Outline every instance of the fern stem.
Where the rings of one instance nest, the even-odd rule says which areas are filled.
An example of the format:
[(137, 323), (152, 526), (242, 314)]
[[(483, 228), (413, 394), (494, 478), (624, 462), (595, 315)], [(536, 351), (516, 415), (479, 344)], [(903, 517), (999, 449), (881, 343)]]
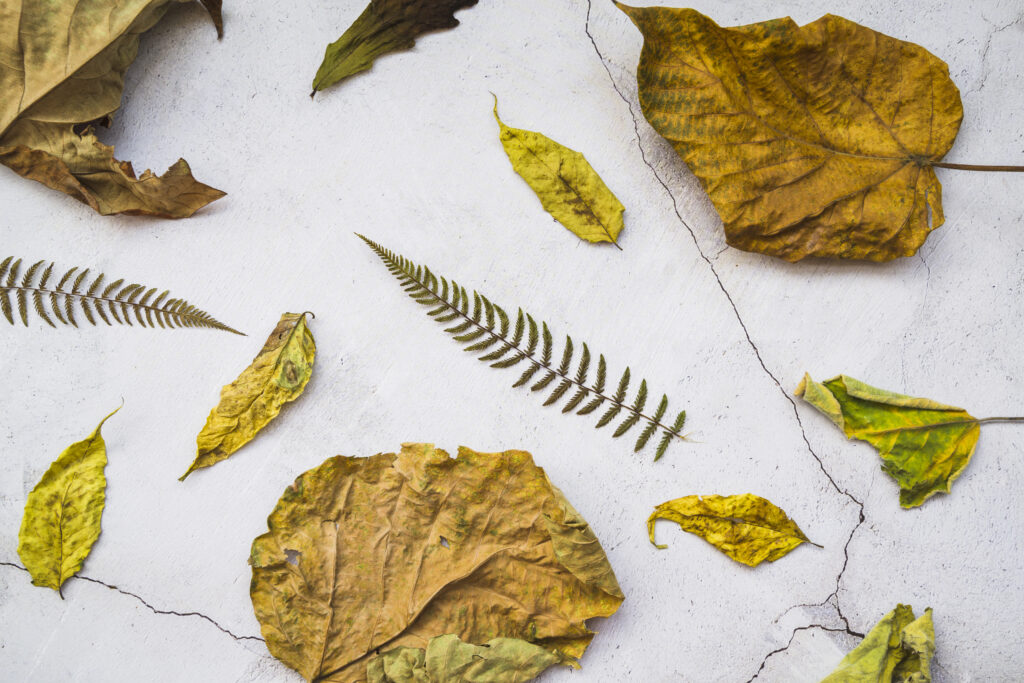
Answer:
[(515, 344), (508, 341), (506, 337), (478, 322), (459, 308), (435, 293), (429, 283), (422, 278), (417, 277), (414, 270), (404, 267), (394, 259), (384, 247), (357, 233), (379, 257), (389, 265), (397, 267), (413, 282), (433, 297), (434, 301), (447, 309), (480, 332), (498, 340), (505, 345), (505, 349), (516, 351), (524, 359), (530, 362), (537, 368), (552, 373), (558, 378), (580, 389), (585, 390), (596, 398), (601, 398), (617, 408), (626, 410), (636, 418), (663, 430), (684, 441), (685, 437), (676, 429), (640, 412), (628, 403), (597, 391), (565, 372), (554, 366), (550, 362), (546, 363), (534, 357), (534, 353), (528, 353)]

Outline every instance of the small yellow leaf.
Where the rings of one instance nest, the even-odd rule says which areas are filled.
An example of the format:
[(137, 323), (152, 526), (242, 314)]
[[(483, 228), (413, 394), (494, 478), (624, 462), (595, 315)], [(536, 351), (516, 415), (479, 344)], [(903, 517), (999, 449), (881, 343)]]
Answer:
[(799, 545), (806, 542), (814, 545), (784, 511), (765, 499), (752, 494), (725, 496), (712, 495), (708, 496), (691, 495), (669, 501), (658, 506), (648, 519), (648, 530), (651, 543), (660, 548), (668, 547), (655, 542), (654, 531), (656, 519), (666, 519), (678, 523), (684, 531), (700, 536), (734, 560), (753, 567), (766, 560), (773, 561), (787, 554)]
[(568, 148), (539, 133), (507, 127), (499, 118), (495, 99), (494, 115), (500, 127), (500, 139), (514, 169), (536, 193), (544, 208), (561, 224), (582, 239), (593, 243), (609, 241), (618, 247), (617, 238), (623, 227), (623, 206), (580, 152)]
[(882, 469), (895, 479), (900, 487), (900, 503), (904, 508), (916, 507), (938, 492), (950, 492), (952, 483), (968, 464), (975, 450), (980, 433), (979, 421), (962, 409), (922, 398), (907, 396), (875, 388), (848, 376), (841, 375), (819, 384), (806, 374), (795, 393), (831, 419), (850, 438), (866, 441), (875, 447), (883, 461)]
[(316, 349), (312, 334), (306, 323), (306, 314), (285, 313), (250, 366), (233, 382), (222, 389), (220, 402), (211, 412), (205, 425), (197, 438), (197, 457), (180, 481), (196, 470), (211, 466), (225, 459), (247, 443), (279, 413), (283, 405), (299, 397), (311, 377)]
[(929, 683), (931, 679), (930, 663), (935, 651), (935, 639), (931, 608), (926, 609), (922, 616), (915, 620), (913, 609), (906, 605), (900, 604), (876, 624), (860, 644), (843, 659), (837, 669), (820, 683)]
[(19, 535), (18, 554), (32, 577), (33, 584), (54, 589), (60, 593), (62, 585), (79, 571), (101, 531), (101, 519), (105, 503), (106, 481), (104, 471), (107, 461), (105, 443), (100, 432), (103, 425), (119, 408), (103, 419), (87, 439), (72, 444), (53, 462), (28, 497)]

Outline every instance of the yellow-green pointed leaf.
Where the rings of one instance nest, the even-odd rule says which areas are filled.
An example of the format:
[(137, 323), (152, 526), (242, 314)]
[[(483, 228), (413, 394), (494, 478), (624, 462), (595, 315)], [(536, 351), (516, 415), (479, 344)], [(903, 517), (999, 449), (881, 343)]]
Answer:
[(582, 154), (564, 146), (539, 133), (508, 127), (499, 119), (495, 100), (494, 115), (500, 127), (500, 139), (514, 169), (536, 193), (544, 208), (561, 224), (582, 239), (593, 243), (610, 242), (617, 245), (617, 238), (623, 227), (624, 206), (609, 189)]
[(920, 618), (915, 619), (911, 607), (900, 604), (877, 623), (861, 643), (842, 660), (838, 668), (824, 679), (821, 683), (929, 683), (931, 679), (930, 662), (935, 650), (932, 611), (929, 607)]
[(101, 531), (101, 518), (105, 503), (106, 481), (104, 471), (107, 461), (105, 443), (100, 432), (103, 425), (119, 408), (103, 419), (86, 439), (72, 444), (53, 462), (28, 497), (19, 535), (18, 554), (31, 576), (33, 584), (54, 589), (60, 593), (62, 585), (79, 571)]
[(298, 398), (302, 393), (312, 374), (316, 348), (312, 334), (306, 323), (306, 314), (285, 313), (250, 366), (233, 382), (222, 389), (220, 402), (211, 412), (204, 427), (197, 438), (197, 456), (188, 470), (179, 480), (183, 480), (195, 470), (211, 466), (225, 459), (254, 438), (259, 431), (278, 415), (283, 405)]
[(425, 676), (392, 680), (454, 681), (474, 678), (426, 678), (433, 659), (429, 639), (454, 633), (466, 647), (445, 640), (452, 661), (436, 664), (443, 672), (473, 647), (501, 638), (521, 639), (555, 656), (538, 660), (536, 650), (515, 646), (515, 661), (572, 663), (581, 656), (595, 634), (586, 627), (587, 618), (612, 615), (624, 599), (604, 551), (585, 523), (526, 452), (479, 453), (460, 447), (457, 459), (429, 444), (404, 444), (399, 454), (387, 453), (365, 458), (336, 456), (300, 476), (284, 493), (268, 519), (269, 531), (254, 540), (249, 561), (253, 569), (250, 596), (270, 653), (311, 681), (323, 683), (362, 683), (379, 652), (405, 648), (379, 665), (421, 671)]
[(786, 513), (768, 500), (752, 494), (725, 496), (714, 495), (706, 496), (692, 495), (665, 502), (658, 506), (648, 519), (648, 530), (651, 543), (660, 548), (668, 547), (655, 542), (655, 523), (659, 518), (677, 522), (684, 531), (700, 536), (734, 560), (753, 567), (764, 561), (773, 561), (787, 554), (802, 543), (812, 543)]
[(968, 464), (974, 452), (980, 432), (979, 421), (964, 410), (926, 399), (907, 396), (875, 388), (843, 374), (819, 384), (806, 374), (795, 393), (830, 418), (848, 437), (866, 441), (876, 448), (883, 461), (882, 469), (895, 479), (900, 487), (900, 504), (906, 508), (918, 506), (937, 492), (949, 492), (953, 482)]
[(390, 650), (371, 660), (367, 666), (367, 683), (439, 683), (460, 681), (464, 683), (525, 683), (560, 661), (559, 657), (543, 647), (516, 638), (494, 638), (481, 645), (466, 643), (453, 634), (430, 638), (425, 649), (405, 647)]

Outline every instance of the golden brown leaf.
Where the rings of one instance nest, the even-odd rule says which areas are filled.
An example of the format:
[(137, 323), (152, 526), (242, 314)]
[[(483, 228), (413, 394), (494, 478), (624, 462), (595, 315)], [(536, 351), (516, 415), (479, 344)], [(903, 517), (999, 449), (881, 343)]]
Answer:
[(479, 645), (495, 638), (515, 638), (540, 646), (563, 659), (579, 659), (594, 634), (585, 626), (585, 619), (614, 614), (624, 597), (595, 534), (526, 452), (478, 453), (462, 447), (456, 459), (428, 444), (404, 444), (400, 454), (380, 454), (369, 458), (335, 457), (302, 475), (286, 490), (268, 520), (269, 532), (254, 540), (250, 561), (253, 568), (251, 598), (270, 652), (310, 681), (351, 682), (367, 680), (367, 667), (382, 653), (398, 648), (428, 649), (432, 638), (452, 633), (467, 644)]
[[(97, 0), (86, 3), (45, 3), (34, 0), (12, 0), (0, 6), (0, 162), (16, 172), (76, 198), (102, 214), (142, 214), (177, 218), (188, 216), (225, 193), (195, 181), (185, 160), (179, 160), (161, 177), (147, 171), (137, 179), (130, 163), (113, 158), (113, 148), (100, 143), (93, 132), (94, 125), (106, 123), (120, 105), (124, 75), (136, 55), (140, 34), (154, 26), (172, 3), (192, 0)], [(220, 0), (204, 1), (220, 32)]]
[(774, 255), (792, 261), (814, 256), (885, 261), (914, 254), (932, 229), (942, 224), (941, 188), (933, 167), (951, 148), (962, 118), (961, 98), (945, 63), (920, 46), (892, 38), (838, 16), (827, 15), (801, 28), (788, 18), (726, 29), (692, 9), (636, 8), (618, 4), (645, 36), (637, 74), (641, 109), (656, 131), (670, 141), (703, 185), (723, 220), (728, 244), (741, 249)]
[(179, 480), (183, 480), (195, 470), (211, 466), (227, 458), (251, 440), (272, 420), (278, 415), (283, 405), (298, 398), (302, 393), (312, 374), (316, 348), (312, 334), (306, 323), (306, 314), (285, 313), (250, 366), (233, 382), (222, 389), (220, 402), (211, 412), (206, 423), (197, 438), (197, 455), (193, 463)]

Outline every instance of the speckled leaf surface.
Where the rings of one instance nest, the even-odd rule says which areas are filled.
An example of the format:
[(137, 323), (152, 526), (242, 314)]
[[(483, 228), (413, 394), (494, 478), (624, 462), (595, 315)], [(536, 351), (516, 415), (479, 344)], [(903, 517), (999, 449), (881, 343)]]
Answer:
[(27, 498), (19, 536), (18, 554), (31, 575), (33, 584), (60, 591), (64, 583), (79, 571), (101, 532), (101, 519), (105, 504), (106, 481), (104, 471), (107, 462), (105, 442), (101, 434), (102, 426), (116, 410), (102, 420), (87, 438), (71, 445), (53, 462)]
[(180, 480), (184, 479), (195, 470), (211, 466), (227, 458), (250, 441), (272, 420), (279, 414), (284, 404), (295, 400), (301, 395), (312, 375), (316, 351), (315, 341), (306, 321), (307, 314), (284, 313), (254, 360), (236, 380), (222, 389), (220, 402), (211, 412), (205, 425), (197, 437), (197, 457)]
[(607, 242), (617, 243), (618, 236), (622, 229), (624, 207), (581, 153), (564, 146), (540, 133), (506, 126), (499, 117), (495, 102), (494, 115), (499, 125), (501, 143), (515, 170), (527, 183), (540, 199), (542, 205), (559, 223), (582, 239), (592, 243)]
[(935, 638), (931, 608), (926, 609), (922, 616), (915, 619), (913, 608), (900, 604), (876, 624), (860, 644), (843, 659), (837, 669), (824, 679), (821, 683), (931, 683), (931, 660), (935, 652)]
[[(120, 105), (125, 73), (136, 57), (140, 35), (154, 26), (164, 15), (171, 3), (192, 0), (83, 0), (79, 2), (58, 3), (41, 0), (7, 0), (0, 4), (0, 162), (19, 174), (66, 193), (102, 214), (141, 214), (177, 218), (186, 217), (225, 194), (193, 179), (188, 163), (180, 159), (159, 177), (147, 171), (137, 178), (130, 162), (115, 160), (113, 148), (99, 142), (93, 131), (96, 124), (105, 124)], [(220, 0), (203, 0), (220, 32), (221, 27)]]
[(270, 652), (310, 681), (367, 681), (368, 664), (381, 652), (401, 647), (426, 650), (432, 637), (453, 634), (469, 645), (481, 645), (497, 637), (526, 640), (569, 662), (580, 657), (593, 637), (584, 620), (614, 614), (624, 597), (595, 534), (526, 452), (479, 453), (460, 447), (457, 459), (428, 444), (404, 444), (399, 454), (381, 454), (366, 458), (336, 456), (300, 476), (284, 493), (268, 520), (269, 531), (253, 542), (251, 598)]
[(950, 492), (952, 484), (968, 464), (974, 453), (980, 433), (979, 422), (964, 410), (927, 399), (908, 396), (875, 388), (851, 377), (841, 375), (819, 384), (806, 374), (796, 391), (798, 395), (832, 420), (849, 438), (866, 441), (876, 448), (883, 461), (882, 469), (898, 482), (900, 489), (900, 503), (904, 508), (917, 507), (937, 492)]
[(449, 634), (430, 639), (425, 648), (398, 648), (385, 652), (371, 660), (367, 668), (368, 683), (525, 683), (560, 661), (558, 656), (545, 648), (520, 639), (506, 638), (495, 638), (482, 645), (474, 645), (461, 641), (457, 636)]
[(786, 18), (726, 29), (693, 9), (635, 8), (616, 3), (643, 33), (644, 43), (637, 72), (641, 109), (653, 128), (671, 143), (703, 185), (723, 221), (728, 244), (741, 249), (770, 254), (793, 262), (809, 256), (885, 261), (914, 254), (932, 230), (942, 224), (941, 186), (932, 167), (951, 149), (963, 115), (960, 96), (945, 63), (918, 45), (893, 38), (838, 16), (828, 15), (802, 27)]
[(371, 0), (363, 12), (338, 40), (328, 46), (323, 60), (312, 83), (314, 93), (362, 71), (368, 70), (379, 56), (387, 53), (411, 48), (419, 36), (427, 32), (453, 28), (460, 23), (453, 15), (458, 10), (475, 5), (478, 0)]
[(678, 523), (683, 530), (701, 537), (735, 561), (754, 567), (765, 561), (773, 561), (782, 557), (801, 544), (810, 541), (785, 512), (766, 499), (752, 494), (726, 496), (712, 495), (707, 496), (691, 495), (659, 504), (648, 520), (649, 540), (659, 548), (668, 547), (655, 543), (655, 522), (660, 518)]

